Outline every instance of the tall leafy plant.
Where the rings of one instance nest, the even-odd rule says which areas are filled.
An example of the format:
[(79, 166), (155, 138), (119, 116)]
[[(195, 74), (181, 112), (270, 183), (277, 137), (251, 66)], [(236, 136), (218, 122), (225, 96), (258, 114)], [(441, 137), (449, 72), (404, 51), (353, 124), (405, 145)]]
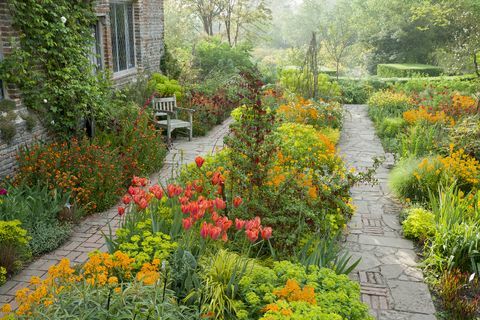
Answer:
[(12, 20), (13, 27), (18, 31), (19, 36), (12, 53), (6, 57), (1, 66), (2, 79), (15, 84), (21, 89), (24, 101), (27, 106), (42, 113), (42, 117), (47, 125), (60, 134), (67, 137), (79, 132), (79, 119), (83, 117), (89, 117), (102, 110), (102, 105), (106, 102), (107, 84), (102, 75), (96, 75), (90, 60), (93, 45), (92, 28), (97, 19), (93, 9), (93, 2), (80, 0), (7, 0)]

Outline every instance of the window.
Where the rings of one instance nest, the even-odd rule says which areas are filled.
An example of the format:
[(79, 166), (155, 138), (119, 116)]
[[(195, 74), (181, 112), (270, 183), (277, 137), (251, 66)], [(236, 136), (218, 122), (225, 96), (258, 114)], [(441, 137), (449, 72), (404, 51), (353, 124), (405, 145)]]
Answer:
[(91, 62), (96, 68), (96, 70), (102, 70), (103, 68), (103, 48), (102, 27), (100, 22), (99, 22), (93, 26), (92, 27), (92, 35), (95, 41), (93, 45), (92, 45), (90, 58)]
[(110, 14), (112, 41), (113, 71), (116, 72), (126, 70), (135, 67), (134, 32), (133, 27), (133, 6), (131, 2), (110, 3)]

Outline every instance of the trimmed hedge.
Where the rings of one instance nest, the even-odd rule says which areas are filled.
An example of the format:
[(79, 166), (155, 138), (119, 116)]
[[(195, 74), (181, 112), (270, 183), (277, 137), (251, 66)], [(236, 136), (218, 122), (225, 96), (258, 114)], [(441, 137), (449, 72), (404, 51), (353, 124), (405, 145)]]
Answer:
[(444, 70), (440, 67), (430, 65), (418, 64), (378, 64), (377, 67), (377, 75), (380, 77), (411, 77), (419, 75), (432, 76), (440, 76)]

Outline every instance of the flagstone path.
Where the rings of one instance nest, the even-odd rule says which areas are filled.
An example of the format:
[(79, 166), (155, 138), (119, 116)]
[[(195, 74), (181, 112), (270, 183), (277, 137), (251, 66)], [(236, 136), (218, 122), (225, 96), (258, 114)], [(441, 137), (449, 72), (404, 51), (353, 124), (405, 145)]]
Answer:
[[(52, 252), (44, 255), (35, 260), (18, 274), (11, 278), (2, 286), (0, 286), (0, 306), (6, 303), (10, 303), (14, 300), (14, 296), (16, 291), (27, 286), (29, 281), (32, 276), (44, 277), (50, 266), (57, 264), (62, 258), (67, 258), (75, 264), (79, 264), (85, 262), (88, 257), (88, 253), (96, 249), (103, 251), (108, 251), (102, 233), (108, 234), (110, 225), (113, 231), (117, 229), (119, 221), (117, 211), (117, 205), (105, 212), (89, 216), (74, 228), (72, 235), (66, 243)], [(153, 183), (159, 182), (164, 183), (175, 176), (182, 164), (187, 164), (193, 162), (195, 157), (199, 155), (204, 156), (223, 148), (223, 137), (229, 133), (230, 118), (220, 125), (215, 127), (204, 137), (193, 138), (191, 142), (183, 138), (176, 139), (166, 157), (164, 165), (160, 172), (153, 175), (150, 179)], [(16, 307), (14, 302), (12, 307)]]
[(360, 282), (363, 301), (370, 306), (372, 315), (381, 320), (435, 320), (435, 308), (428, 287), (423, 281), (423, 273), (417, 266), (418, 259), (411, 241), (402, 237), (402, 230), (398, 217), (401, 207), (388, 190), (387, 182), (389, 169), (393, 164), (393, 156), (385, 153), (379, 139), (375, 134), (374, 126), (367, 113), (367, 105), (346, 105), (347, 112), (339, 145), (340, 153), (348, 165), (359, 170), (365, 169), (373, 164), (373, 157), (383, 157), (387, 159), (378, 170), (376, 176), (379, 182), (376, 186), (362, 185), (355, 186), (351, 191), (353, 200), (357, 210), (348, 227), (349, 232), (346, 241), (345, 246), (355, 258), (362, 257), (361, 262), (350, 276)]

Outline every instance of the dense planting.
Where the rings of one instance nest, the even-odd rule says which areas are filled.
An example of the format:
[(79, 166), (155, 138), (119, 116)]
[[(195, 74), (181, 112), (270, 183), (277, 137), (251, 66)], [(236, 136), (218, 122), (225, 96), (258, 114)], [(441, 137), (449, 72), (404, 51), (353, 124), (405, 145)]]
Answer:
[(369, 100), (369, 110), (385, 147), (396, 154), (398, 161), (390, 176), (390, 185), (395, 194), (406, 202), (407, 206), (403, 227), (405, 236), (418, 240), (424, 249), (424, 265), (428, 282), (437, 290), (450, 317), (457, 319), (474, 319), (478, 314), (478, 283), (476, 279), (479, 270), (478, 250), (480, 249), (478, 217), (479, 210), (478, 193), (480, 182), (480, 163), (473, 138), (480, 123), (478, 102), (470, 93), (470, 86), (468, 82), (450, 85), (446, 82), (431, 83), (427, 85), (419, 85), (416, 80), (396, 87), (393, 91), (375, 93)]

